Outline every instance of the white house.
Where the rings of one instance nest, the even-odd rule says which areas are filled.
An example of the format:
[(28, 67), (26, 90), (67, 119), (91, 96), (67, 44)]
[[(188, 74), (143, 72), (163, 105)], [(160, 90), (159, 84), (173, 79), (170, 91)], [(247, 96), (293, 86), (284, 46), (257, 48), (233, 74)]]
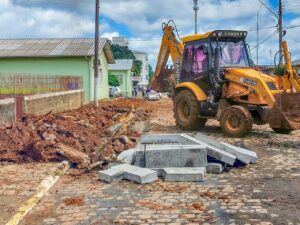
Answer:
[(149, 83), (148, 76), (149, 72), (148, 63), (149, 65), (148, 58), (148, 54), (146, 52), (138, 51), (133, 51), (134, 55), (135, 55), (136, 59), (142, 61), (143, 65), (142, 66), (141, 75), (141, 79), (139, 83), (139, 85), (147, 86)]

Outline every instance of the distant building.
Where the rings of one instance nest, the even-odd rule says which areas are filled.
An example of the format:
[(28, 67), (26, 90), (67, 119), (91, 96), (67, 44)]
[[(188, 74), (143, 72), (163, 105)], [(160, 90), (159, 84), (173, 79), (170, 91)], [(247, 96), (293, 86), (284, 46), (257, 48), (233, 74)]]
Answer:
[[(82, 78), (84, 93), (84, 101), (87, 103), (94, 100), (94, 39), (88, 38), (60, 38), (56, 39), (0, 39), (0, 74), (8, 75), (23, 74), (46, 76), (50, 75), (57, 76), (77, 76)], [(109, 98), (108, 77), (108, 63), (113, 63), (115, 62), (108, 39), (100, 39), (99, 48), (100, 72), (99, 99)]]
[(121, 90), (121, 94), (126, 97), (132, 97), (132, 74), (133, 60), (131, 59), (125, 59), (123, 60), (115, 60), (115, 64), (109, 64), (108, 68), (109, 72), (117, 77), (120, 83), (119, 89), (120, 88)]
[(124, 37), (112, 37), (112, 43), (115, 44), (120, 45), (118, 46), (128, 47), (129, 45), (129, 43), (128, 38)]
[(133, 51), (134, 54), (137, 60), (141, 60), (143, 64), (140, 76), (141, 76), (141, 81), (140, 79), (139, 85), (147, 86), (149, 83), (148, 77), (149, 73), (149, 71), (148, 64), (149, 66), (148, 58), (148, 54), (146, 52), (138, 51)]

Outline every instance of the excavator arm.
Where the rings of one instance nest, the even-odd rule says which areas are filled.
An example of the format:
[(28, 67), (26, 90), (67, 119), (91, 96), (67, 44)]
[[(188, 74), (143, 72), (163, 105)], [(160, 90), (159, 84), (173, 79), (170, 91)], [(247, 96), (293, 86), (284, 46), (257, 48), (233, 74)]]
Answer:
[(150, 84), (151, 88), (155, 90), (159, 90), (160, 88), (160, 84), (161, 84), (160, 80), (165, 78), (166, 75), (162, 72), (165, 68), (169, 58), (171, 56), (176, 75), (176, 84), (179, 83), (180, 71), (183, 56), (184, 46), (183, 42), (180, 39), (175, 25), (173, 21), (172, 20), (167, 23), (163, 23), (162, 29), (163, 31), (163, 35), (158, 56), (157, 63), (154, 75), (151, 80)]
[(284, 54), (286, 61), (286, 68), (284, 76), (284, 79), (288, 81), (289, 82), (290, 92), (300, 92), (300, 79), (297, 73), (292, 67), (291, 58), (289, 52), (288, 45), (286, 41), (283, 41), (282, 44), (282, 49), (283, 47)]

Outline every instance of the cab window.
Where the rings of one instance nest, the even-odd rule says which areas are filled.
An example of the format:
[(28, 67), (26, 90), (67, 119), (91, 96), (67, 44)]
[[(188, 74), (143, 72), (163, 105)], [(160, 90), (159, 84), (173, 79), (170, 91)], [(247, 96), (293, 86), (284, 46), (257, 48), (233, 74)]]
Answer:
[(193, 80), (198, 79), (204, 77), (208, 67), (208, 58), (206, 53), (205, 55), (205, 49), (207, 49), (207, 45), (203, 43), (196, 43), (198, 44), (187, 45), (184, 52), (184, 60), (182, 68), (182, 74), (181, 79), (185, 81), (188, 80)]

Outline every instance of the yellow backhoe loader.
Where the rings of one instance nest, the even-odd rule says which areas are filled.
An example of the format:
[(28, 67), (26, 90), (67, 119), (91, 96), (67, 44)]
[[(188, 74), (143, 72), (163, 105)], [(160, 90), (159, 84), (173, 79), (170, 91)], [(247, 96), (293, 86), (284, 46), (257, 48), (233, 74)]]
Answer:
[[(255, 70), (251, 64), (249, 49), (245, 40), (248, 32), (231, 30), (217, 30), (203, 34), (190, 35), (180, 39), (174, 21), (163, 24), (163, 35), (158, 57), (155, 73), (151, 81), (151, 88), (159, 92), (168, 75), (168, 80), (172, 79), (172, 95), (174, 106), (174, 116), (179, 127), (185, 130), (198, 130), (204, 127), (208, 118), (215, 118), (220, 121), (221, 128), (226, 135), (237, 137), (242, 137), (250, 132), (254, 123), (259, 124), (269, 123), (270, 127), (277, 133), (288, 133), (296, 129), (300, 129), (300, 80), (298, 74), (293, 70), (287, 44), (285, 41), (282, 45), (286, 63), (285, 73), (283, 77), (267, 75)], [(172, 69), (174, 77), (164, 71), (170, 55), (173, 63)]]

